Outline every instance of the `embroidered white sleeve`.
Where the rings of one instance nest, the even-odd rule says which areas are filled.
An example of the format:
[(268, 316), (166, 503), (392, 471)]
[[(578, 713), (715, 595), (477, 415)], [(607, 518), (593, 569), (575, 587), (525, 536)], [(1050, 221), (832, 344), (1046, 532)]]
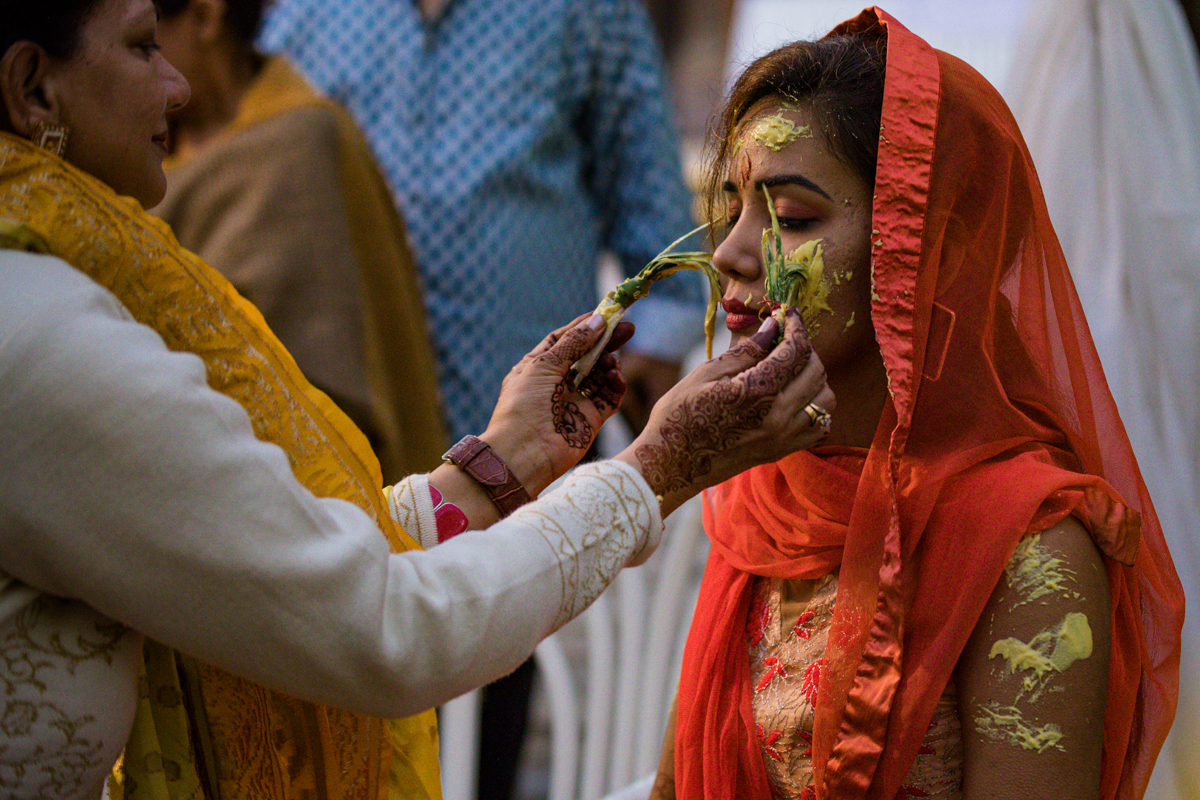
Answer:
[(421, 547), (427, 550), (438, 544), (437, 529), (427, 475), (419, 474), (410, 476), (385, 490), (388, 500), (389, 513), (395, 522), (420, 543)]
[(577, 467), (555, 490), (544, 493), (540, 499), (514, 512), (508, 521), (533, 528), (543, 537), (559, 560), (562, 598), (553, 626), (557, 629), (586, 609), (612, 580), (623, 566), (643, 563), (657, 547), (661, 538), (663, 525), (656, 497), (638, 471), (621, 462), (601, 461)]

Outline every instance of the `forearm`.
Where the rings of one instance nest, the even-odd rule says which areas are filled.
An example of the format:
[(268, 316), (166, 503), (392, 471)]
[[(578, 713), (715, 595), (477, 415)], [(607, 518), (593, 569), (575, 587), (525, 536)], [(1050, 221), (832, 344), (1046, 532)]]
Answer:
[(421, 592), (408, 616), (434, 628), (428, 643), (407, 662), (405, 682), (427, 707), (506, 674), (521, 663), (541, 639), (584, 610), (628, 561), (641, 559), (656, 546), (662, 528), (654, 499), (641, 477), (623, 465), (601, 462), (578, 468), (563, 484), (489, 529), (464, 533), (418, 558), (393, 557), (410, 562), (403, 569), (414, 571), (408, 580), (420, 585)]
[(677, 700), (672, 703), (657, 773), (652, 790), (648, 800), (675, 800), (675, 767), (674, 763), (675, 747), (675, 735)]
[(375, 521), (353, 503), (315, 497), (297, 482), (284, 451), (256, 439), (244, 407), (207, 387), (203, 363), (193, 356), (169, 352), (153, 332), (124, 318), (113, 300), (63, 265), (63, 282), (79, 294), (79, 304), (64, 289), (55, 295), (62, 314), (33, 314), (12, 324), (7, 390), (0, 405), (6, 468), (0, 478), (0, 571), (41, 592), (82, 601), (100, 613), (157, 641), (261, 684), (310, 699), (385, 716), (402, 716), (433, 705), (517, 666), (539, 640), (584, 608), (630, 557), (656, 542), (662, 526), (652, 494), (640, 477), (622, 466), (597, 468), (485, 531), (468, 534), (431, 552), (391, 554)]

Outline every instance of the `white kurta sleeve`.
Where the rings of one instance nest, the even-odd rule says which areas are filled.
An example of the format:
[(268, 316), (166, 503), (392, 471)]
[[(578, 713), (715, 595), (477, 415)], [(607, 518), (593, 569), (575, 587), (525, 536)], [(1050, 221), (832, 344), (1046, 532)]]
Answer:
[(514, 669), (541, 639), (586, 607), (623, 565), (656, 546), (662, 523), (654, 495), (638, 473), (622, 464), (606, 463), (582, 468), (562, 486), (487, 530), (469, 532), (428, 552), (389, 554), (383, 537), (367, 515), (348, 502), (314, 497), (295, 480), (283, 450), (255, 438), (243, 407), (206, 386), (204, 363), (192, 354), (170, 352), (155, 331), (131, 321), (116, 298), (62, 262), (46, 257), (5, 254), (0, 272), (0, 454), (0, 570), (41, 591), (84, 601), (100, 612), (176, 649), (270, 687), (316, 701), (383, 716), (403, 716), (428, 708)]

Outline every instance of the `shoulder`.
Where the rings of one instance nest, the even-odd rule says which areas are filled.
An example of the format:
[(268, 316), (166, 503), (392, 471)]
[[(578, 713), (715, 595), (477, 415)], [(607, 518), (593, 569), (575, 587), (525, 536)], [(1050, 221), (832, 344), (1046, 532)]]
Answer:
[(1028, 605), (1052, 607), (1060, 603), (1083, 604), (1107, 603), (1107, 572), (1103, 558), (1089, 532), (1075, 516), (1069, 516), (1045, 530), (1027, 535), (1017, 545), (1006, 566), (1003, 582), (1016, 600), (1026, 600)]
[(117, 298), (83, 273), (55, 256), (0, 249), (0, 323), (6, 342), (18, 329), (35, 328), (58, 324), (85, 310), (120, 318), (128, 318), (128, 313)]
[(293, 160), (300, 161), (311, 156), (329, 156), (337, 152), (343, 110), (332, 101), (323, 96), (318, 100), (292, 109), (280, 115), (276, 121), (277, 136), (295, 148), (292, 153)]
[(29, 411), (48, 412), (43, 404), (80, 406), (105, 386), (128, 391), (130, 377), (144, 372), (151, 363), (155, 372), (164, 366), (165, 359), (178, 362), (190, 379), (204, 382), (204, 367), (195, 357), (169, 353), (159, 333), (135, 320), (116, 296), (65, 261), (52, 256), (0, 251), (0, 378), (6, 387), (4, 407), (10, 412), (23, 402), (33, 404)]

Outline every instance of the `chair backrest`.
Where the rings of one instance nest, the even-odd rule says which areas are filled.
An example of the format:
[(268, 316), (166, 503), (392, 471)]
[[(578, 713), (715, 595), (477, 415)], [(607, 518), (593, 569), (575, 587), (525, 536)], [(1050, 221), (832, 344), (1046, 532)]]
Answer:
[[(684, 643), (696, 602), (708, 542), (701, 525), (701, 501), (698, 496), (681, 507), (667, 521), (662, 546), (645, 566), (624, 571), (568, 631), (561, 631), (541, 642), (534, 655), (545, 691), (550, 720), (550, 782), (548, 800), (597, 800), (656, 770), (671, 703), (676, 689)], [(479, 720), (479, 692), (475, 690), (448, 703), (440, 708), (439, 721), (443, 795), (446, 800), (473, 800), (476, 793)], [(583, 640), (582, 649), (564, 640), (570, 636)]]
[(677, 685), (683, 645), (695, 605), (701, 570), (708, 543), (702, 531), (700, 498), (694, 498), (669, 517), (661, 549), (645, 567), (624, 571), (607, 591), (581, 617), (586, 639), (585, 691), (581, 698), (559, 633), (542, 642), (534, 656), (544, 679), (551, 720), (551, 759), (549, 800), (596, 800), (652, 772), (657, 766), (670, 705)]

